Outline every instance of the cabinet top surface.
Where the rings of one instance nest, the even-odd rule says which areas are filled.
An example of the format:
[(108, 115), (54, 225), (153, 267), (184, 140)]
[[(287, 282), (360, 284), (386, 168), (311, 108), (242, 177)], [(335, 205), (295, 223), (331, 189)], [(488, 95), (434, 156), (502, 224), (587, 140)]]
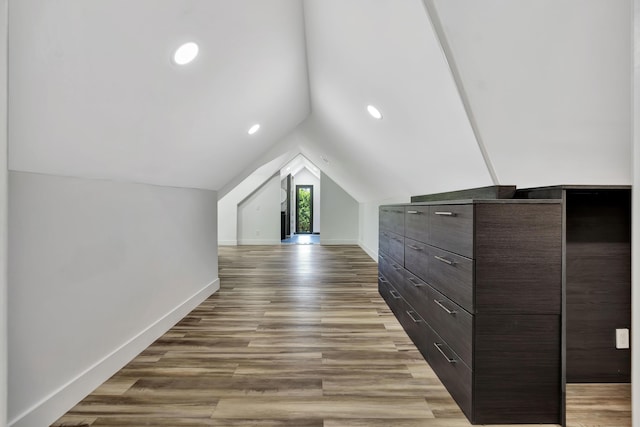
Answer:
[(480, 204), (562, 204), (562, 199), (486, 199), (488, 200), (480, 199), (466, 199), (464, 200), (449, 200), (425, 202), (406, 203), (402, 204), (381, 205), (380, 207), (395, 207), (418, 206), (441, 205), (457, 205)]
[(558, 185), (556, 186), (551, 186), (535, 187), (518, 189), (518, 191), (546, 190), (549, 189), (559, 189), (570, 190), (574, 189), (581, 190), (625, 190), (633, 188), (631, 185)]

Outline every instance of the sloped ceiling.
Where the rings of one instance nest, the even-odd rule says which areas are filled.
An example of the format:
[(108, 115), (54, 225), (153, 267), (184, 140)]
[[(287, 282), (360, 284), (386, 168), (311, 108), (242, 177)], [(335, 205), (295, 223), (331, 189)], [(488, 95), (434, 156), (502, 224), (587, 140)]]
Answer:
[[(412, 195), (489, 185), (493, 182), (475, 137), (449, 67), (421, 0), (305, 0), (304, 5), (308, 63), (312, 111), (308, 118), (257, 163), (265, 163), (281, 153), (295, 151), (304, 155), (359, 202), (377, 201), (394, 198), (407, 198)], [(372, 103), (382, 111), (383, 119), (378, 121), (367, 114), (366, 106)]]
[[(481, 0), (372, 1), (305, 0), (305, 14), (313, 114), (297, 129), (296, 137), (298, 149), (361, 203), (495, 183), (523, 187), (564, 184), (631, 184), (631, 2), (624, 0), (605, 2), (598, 0)], [(382, 109), (383, 121), (372, 120), (364, 110), (369, 102)]]
[[(114, 179), (163, 185), (218, 189), (244, 170), (252, 157), (264, 152), (303, 120), (310, 112), (302, 2), (295, 0), (55, 0), (10, 0), (9, 65), (10, 169), (71, 176)], [(201, 53), (191, 65), (180, 67), (170, 61), (173, 50), (186, 41), (197, 41)], [(255, 123), (263, 125), (257, 134), (249, 136), (246, 130)]]
[[(628, 3), (623, 0), (531, 0), (515, 2), (500, 0), (94, 0), (11, 0), (9, 46), (9, 167), (13, 170), (219, 190), (220, 198), (266, 163), (274, 173), (297, 154), (303, 154), (357, 200), (363, 202), (501, 183), (524, 186), (566, 183), (628, 183), (630, 179), (630, 19), (622, 23)], [(169, 60), (173, 49), (186, 40), (198, 41), (202, 53), (190, 66), (178, 67)], [(377, 105), (384, 117), (379, 122), (367, 115), (366, 104)], [(245, 133), (254, 122), (263, 126), (255, 136)], [(436, 31), (424, 4), (433, 8)]]
[[(304, 154), (360, 202), (405, 194), (409, 195), (487, 185), (492, 182), (456, 88), (454, 81), (422, 2), (418, 0), (349, 0), (306, 0), (305, 5), (306, 28), (313, 113), (307, 125), (311, 140), (317, 143), (303, 147)], [(366, 110), (367, 104), (373, 104), (383, 113), (383, 119), (378, 121), (369, 116)], [(330, 163), (319, 161), (324, 156)]]
[(560, 184), (631, 184), (631, 136), (632, 2), (625, 0), (539, 0), (521, 1), (499, 0), (434, 0), (436, 16), (441, 22), (454, 64), (459, 71), (462, 89), (466, 94), (482, 140), (501, 183), (522, 186), (536, 186)]

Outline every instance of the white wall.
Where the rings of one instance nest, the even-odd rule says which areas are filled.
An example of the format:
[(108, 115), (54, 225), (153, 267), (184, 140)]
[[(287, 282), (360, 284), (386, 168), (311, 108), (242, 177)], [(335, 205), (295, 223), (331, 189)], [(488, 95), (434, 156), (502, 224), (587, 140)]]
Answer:
[(359, 224), (359, 203), (330, 178), (325, 174), (321, 174), (321, 194), (322, 202), (320, 207), (322, 232), (321, 239), (321, 244), (358, 244), (360, 227)]
[(222, 199), (218, 201), (218, 245), (237, 245), (237, 204), (233, 200), (226, 198), (228, 199)]
[[(287, 181), (286, 176), (285, 178), (281, 178), (281, 188), (284, 192), (285, 195), (287, 193), (286, 188), (287, 190)], [(288, 196), (287, 195), (287, 199), (284, 200), (280, 205), (281, 212), (286, 212), (286, 208)]]
[[(221, 245), (237, 245), (238, 235), (238, 204), (248, 197), (255, 190), (271, 178), (275, 174), (279, 172), (283, 164), (284, 164), (296, 155), (281, 147), (274, 147), (271, 153), (263, 158), (266, 162), (257, 168), (242, 175), (242, 179), (233, 180), (233, 187), (224, 190), (224, 196), (220, 197), (218, 204), (218, 243)], [(281, 141), (282, 146), (288, 147), (295, 140), (295, 136), (290, 136)]]
[(640, 0), (635, 0), (634, 4), (635, 8), (633, 15), (635, 17), (634, 24), (634, 59), (633, 63), (634, 75), (633, 81), (634, 85), (633, 131), (634, 139), (633, 162), (634, 179), (633, 184), (632, 228), (633, 232), (632, 239), (632, 343), (636, 344), (632, 348), (632, 415), (634, 427), (640, 427), (640, 352), (637, 348), (640, 342), (640, 116)]
[(264, 184), (266, 180), (271, 179), (260, 175), (250, 175), (235, 188), (226, 194), (223, 198), (218, 201), (218, 243), (221, 245), (237, 245), (238, 241), (238, 211), (239, 203), (249, 195), (254, 190)]
[(272, 177), (238, 205), (238, 244), (242, 244), (246, 245), (253, 244), (280, 244), (280, 177), (278, 173)]
[[(321, 206), (324, 202), (321, 197), (321, 181), (307, 169), (305, 167), (292, 177), (292, 187), (295, 196), (296, 185), (313, 185), (313, 233), (321, 233)], [(294, 196), (292, 200), (294, 205), (293, 208), (292, 217), (295, 217), (297, 206), (295, 206), (297, 198)], [(295, 226), (293, 230), (295, 233)]]
[(217, 257), (216, 214), (217, 192), (52, 176), (10, 171), (9, 182), (9, 411), (10, 425), (28, 427), (48, 425), (130, 360), (219, 287)]
[(7, 14), (8, 0), (0, 0), (0, 7), (0, 427), (6, 426), (7, 417), (7, 30)]

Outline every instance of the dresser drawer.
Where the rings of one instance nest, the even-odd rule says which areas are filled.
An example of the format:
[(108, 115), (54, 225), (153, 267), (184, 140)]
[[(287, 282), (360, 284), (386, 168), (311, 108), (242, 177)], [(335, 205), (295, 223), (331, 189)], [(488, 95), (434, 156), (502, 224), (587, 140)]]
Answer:
[(434, 246), (471, 258), (473, 258), (473, 233), (474, 217), (473, 219), (474, 206), (470, 204), (468, 205), (430, 205), (429, 225), (430, 239), (429, 243)]
[(404, 306), (402, 312), (397, 313), (397, 317), (404, 330), (414, 343), (424, 358), (428, 360), (428, 352), (429, 346), (432, 342), (431, 331), (425, 320), (408, 304), (403, 299)]
[(379, 254), (379, 269), (383, 276), (390, 282), (395, 286), (399, 286), (404, 280), (404, 269), (394, 260), (389, 257), (385, 254)]
[(379, 235), (379, 246), (380, 250), (390, 256), (403, 266), (404, 264), (404, 238), (401, 236), (391, 232), (387, 231), (381, 231)]
[(404, 237), (390, 231), (381, 230), (378, 236), (378, 249), (382, 252), (393, 257), (394, 259), (404, 265)]
[(430, 336), (430, 329), (422, 317), (420, 317), (412, 307), (403, 299), (401, 295), (387, 279), (383, 276), (379, 274), (378, 281), (379, 292), (390, 308), (407, 334), (414, 343), (425, 359), (427, 358), (427, 354)]
[(406, 238), (404, 252), (405, 260), (405, 268), (412, 273), (423, 280), (428, 282), (428, 272), (430, 260), (428, 253), (428, 245)]
[(386, 206), (380, 208), (379, 215), (379, 220), (380, 228), (400, 235), (404, 235), (404, 206)]
[(472, 414), (472, 372), (468, 366), (460, 362), (459, 356), (455, 354), (442, 338), (432, 330), (431, 334), (430, 344), (428, 348), (428, 361), (434, 371), (467, 417), (471, 420)]
[(422, 242), (429, 242), (429, 206), (407, 206), (405, 209), (405, 237)]
[(388, 254), (389, 252), (389, 238), (390, 232), (380, 229), (379, 234), (378, 242), (378, 246), (379, 252), (384, 252), (382, 253)]
[(471, 313), (474, 313), (473, 286), (473, 278), (474, 264), (473, 260), (433, 247), (429, 247), (428, 251), (430, 258), (429, 262), (430, 266), (429, 270), (428, 283), (437, 290), (458, 304)]
[(386, 301), (390, 308), (391, 304), (391, 297), (390, 292), (392, 288), (387, 279), (381, 274), (379, 274), (378, 277), (378, 288), (380, 296)]
[(473, 332), (473, 318), (468, 312), (440, 293), (432, 288), (428, 286), (429, 295), (427, 301), (427, 306), (426, 310), (427, 314), (426, 320), (434, 331), (447, 342), (448, 346), (455, 352), (468, 367), (473, 368), (472, 364), (473, 356), (472, 352)]
[(395, 315), (397, 317), (403, 312), (406, 304), (399, 293), (387, 279), (384, 276), (380, 275), (378, 277), (378, 286), (379, 292), (382, 297)]
[(407, 301), (422, 318), (428, 321), (427, 317), (429, 292), (430, 287), (416, 276), (405, 270), (404, 275), (404, 281), (398, 290), (402, 294), (403, 298)]

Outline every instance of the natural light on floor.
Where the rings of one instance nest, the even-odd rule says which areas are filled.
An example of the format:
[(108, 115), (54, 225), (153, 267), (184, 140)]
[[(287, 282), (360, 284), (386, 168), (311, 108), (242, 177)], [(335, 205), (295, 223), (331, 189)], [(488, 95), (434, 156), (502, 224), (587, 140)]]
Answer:
[(281, 241), (281, 243), (288, 244), (320, 244), (320, 236), (317, 234), (295, 234), (290, 237)]

